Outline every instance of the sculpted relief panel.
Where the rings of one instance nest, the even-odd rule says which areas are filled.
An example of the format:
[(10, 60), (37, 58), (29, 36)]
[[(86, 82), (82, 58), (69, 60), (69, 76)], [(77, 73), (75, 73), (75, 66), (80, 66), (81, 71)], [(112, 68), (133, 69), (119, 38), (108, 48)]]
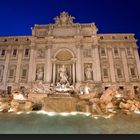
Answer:
[(85, 28), (83, 28), (81, 34), (84, 36), (92, 36), (93, 34), (93, 30), (89, 27), (90, 28), (87, 27)]
[(36, 36), (41, 37), (47, 36), (48, 32), (47, 34), (48, 30), (47, 29), (41, 30), (43, 29), (38, 29), (36, 32)]
[(45, 56), (45, 50), (43, 49), (38, 49), (37, 52), (37, 58), (44, 58)]

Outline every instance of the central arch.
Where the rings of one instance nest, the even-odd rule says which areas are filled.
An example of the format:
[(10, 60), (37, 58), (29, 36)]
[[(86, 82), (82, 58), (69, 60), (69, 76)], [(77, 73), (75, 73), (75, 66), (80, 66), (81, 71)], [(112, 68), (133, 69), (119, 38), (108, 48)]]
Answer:
[(68, 82), (71, 84), (74, 84), (75, 82), (75, 63), (74, 59), (75, 57), (74, 53), (70, 50), (66, 48), (62, 48), (60, 49), (56, 52), (54, 56), (53, 67), (53, 84), (55, 84), (59, 82), (60, 80), (60, 76), (59, 72), (62, 66), (66, 68), (66, 73), (68, 78)]

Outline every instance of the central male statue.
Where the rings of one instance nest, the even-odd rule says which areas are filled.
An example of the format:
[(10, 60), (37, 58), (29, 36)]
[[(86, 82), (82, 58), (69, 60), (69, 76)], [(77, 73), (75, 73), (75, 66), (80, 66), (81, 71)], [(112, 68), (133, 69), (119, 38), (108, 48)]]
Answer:
[(68, 78), (67, 71), (65, 65), (61, 65), (63, 66), (59, 68), (59, 72), (60, 80), (60, 84), (67, 84), (68, 82)]

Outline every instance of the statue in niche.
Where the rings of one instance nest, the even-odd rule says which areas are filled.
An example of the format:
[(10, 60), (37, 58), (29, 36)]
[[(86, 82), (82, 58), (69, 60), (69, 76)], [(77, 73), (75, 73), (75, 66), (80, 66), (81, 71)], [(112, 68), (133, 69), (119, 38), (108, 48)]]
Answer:
[(86, 81), (87, 80), (92, 80), (92, 69), (90, 65), (88, 64), (85, 70)]
[(36, 76), (36, 80), (43, 80), (44, 74), (43, 68), (38, 68), (37, 71)]
[(42, 49), (39, 49), (37, 53), (37, 56), (40, 58), (44, 57), (44, 53)]
[(70, 83), (68, 81), (68, 77), (65, 65), (61, 65), (63, 66), (59, 68), (59, 72), (60, 80), (60, 84), (65, 84)]

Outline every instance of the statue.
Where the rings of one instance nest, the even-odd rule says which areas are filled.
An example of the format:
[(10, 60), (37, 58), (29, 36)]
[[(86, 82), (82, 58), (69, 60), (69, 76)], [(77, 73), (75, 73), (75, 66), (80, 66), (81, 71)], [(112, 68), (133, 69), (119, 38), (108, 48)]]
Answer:
[(60, 24), (60, 20), (58, 16), (54, 18), (55, 22), (56, 25)]
[(69, 21), (68, 19), (69, 24), (73, 24), (73, 19), (74, 21), (75, 17), (69, 16)]
[(57, 25), (63, 26), (68, 25), (72, 25), (73, 23), (73, 21), (75, 18), (71, 16), (66, 12), (62, 12), (62, 14), (61, 12), (59, 18), (58, 16), (54, 18), (56, 26)]
[(59, 70), (60, 82), (62, 84), (67, 84), (68, 82), (68, 77), (66, 72), (66, 68), (64, 64)]
[(87, 65), (87, 69), (86, 67), (85, 72), (86, 80), (92, 80), (92, 69), (90, 65)]
[(89, 93), (90, 89), (88, 86), (85, 86), (84, 90), (85, 94), (89, 94), (90, 92)]
[(43, 80), (44, 72), (43, 73), (43, 68), (39, 68), (37, 71), (36, 75), (36, 79), (39, 80)]

